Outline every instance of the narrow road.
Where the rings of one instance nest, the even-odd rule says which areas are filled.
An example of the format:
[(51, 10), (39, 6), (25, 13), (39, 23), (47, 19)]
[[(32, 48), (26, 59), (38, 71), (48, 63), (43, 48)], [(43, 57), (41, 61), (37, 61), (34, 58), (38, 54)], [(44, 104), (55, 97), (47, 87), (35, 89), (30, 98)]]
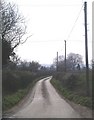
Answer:
[(42, 79), (36, 83), (35, 88), (34, 86), (33, 92), (32, 94), (22, 108), (13, 115), (12, 114), (11, 118), (81, 118), (81, 116), (64, 100), (62, 99), (56, 91), (54, 87), (50, 84), (50, 81), (52, 77), (51, 76), (43, 79)]

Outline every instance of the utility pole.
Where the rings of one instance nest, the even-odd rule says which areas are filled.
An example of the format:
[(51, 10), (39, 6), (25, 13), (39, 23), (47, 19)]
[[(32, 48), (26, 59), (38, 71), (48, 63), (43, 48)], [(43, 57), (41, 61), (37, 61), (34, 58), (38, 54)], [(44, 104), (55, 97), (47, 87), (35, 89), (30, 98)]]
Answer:
[[(2, 100), (2, 85), (1, 87), (2, 83), (2, 18), (1, 20), (2, 16), (2, 12), (1, 14), (2, 9), (2, 5), (1, 0), (0, 1), (0, 92), (1, 90), (0, 94), (1, 92), (0, 97), (0, 101), (3, 101)], [(0, 107), (0, 119), (2, 119), (2, 107)], [(2, 103), (0, 102), (0, 106), (2, 106)]]
[(66, 40), (64, 40), (65, 44), (65, 73), (66, 71)]
[(58, 73), (58, 51), (57, 54), (57, 61), (56, 70)]
[(89, 95), (89, 72), (88, 59), (88, 47), (87, 34), (87, 2), (84, 2), (84, 9), (85, 23), (85, 49), (86, 63), (86, 80), (87, 84), (86, 82), (87, 86), (87, 95)]

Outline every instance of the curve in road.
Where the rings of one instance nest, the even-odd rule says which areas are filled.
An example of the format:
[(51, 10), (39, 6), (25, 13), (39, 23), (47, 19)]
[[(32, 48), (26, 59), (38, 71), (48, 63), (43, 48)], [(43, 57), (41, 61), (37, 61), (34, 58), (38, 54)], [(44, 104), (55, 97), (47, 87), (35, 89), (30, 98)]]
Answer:
[(50, 81), (52, 78), (52, 76), (48, 77), (47, 77), (37, 82), (33, 90), (33, 95), (31, 95), (27, 101), (21, 109), (13, 115), (12, 114), (11, 118), (81, 118), (81, 116), (63, 99), (62, 99), (56, 91), (54, 87), (51, 85)]

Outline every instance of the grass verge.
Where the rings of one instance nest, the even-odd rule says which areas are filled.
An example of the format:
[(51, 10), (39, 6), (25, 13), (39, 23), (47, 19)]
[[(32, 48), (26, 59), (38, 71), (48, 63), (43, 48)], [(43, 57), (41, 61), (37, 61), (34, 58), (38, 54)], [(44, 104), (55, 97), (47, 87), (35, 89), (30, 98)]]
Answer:
[(2, 100), (3, 105), (2, 108), (3, 106), (2, 110), (5, 111), (11, 108), (15, 105), (24, 97), (27, 92), (27, 89), (22, 89), (24, 90), (18, 90), (16, 93), (9, 95), (3, 97), (3, 102)]
[(90, 97), (86, 97), (80, 96), (75, 93), (74, 93), (71, 91), (70, 91), (62, 86), (61, 82), (60, 81), (53, 78), (51, 81), (50, 81), (53, 86), (57, 89), (60, 94), (69, 100), (74, 102), (75, 103), (79, 104), (83, 106), (90, 107), (88, 108), (92, 109), (92, 101)]

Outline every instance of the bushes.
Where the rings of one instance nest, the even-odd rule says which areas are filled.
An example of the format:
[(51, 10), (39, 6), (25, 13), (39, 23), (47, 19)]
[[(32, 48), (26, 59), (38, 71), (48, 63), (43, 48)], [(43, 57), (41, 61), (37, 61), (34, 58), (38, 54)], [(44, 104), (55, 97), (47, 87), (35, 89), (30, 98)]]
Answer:
[(58, 72), (55, 76), (54, 74), (54, 78), (60, 81), (61, 81), (62, 85), (63, 86), (71, 90), (72, 90), (76, 89), (74, 88), (77, 87), (77, 83), (78, 77), (70, 73), (67, 74), (67, 75), (64, 73), (60, 73)]
[[(56, 73), (58, 74), (54, 76), (54, 78), (60, 81), (63, 87), (69, 89), (71, 91), (76, 91), (74, 92), (80, 95), (87, 96), (86, 91), (87, 91), (86, 88), (86, 83), (85, 72), (80, 72), (82, 71), (78, 72), (73, 72), (75, 73), (71, 72), (67, 72), (66, 74), (62, 73)], [(91, 73), (90, 76), (90, 91), (91, 89), (91, 85), (92, 87), (91, 82)]]
[(17, 91), (19, 87), (20, 77), (13, 73), (14, 72), (8, 71), (3, 71), (2, 79), (3, 77), (2, 82), (3, 94), (8, 94), (9, 93), (16, 92)]
[(17, 104), (29, 91), (29, 90), (33, 88), (34, 84), (40, 79), (44, 77), (37, 77), (37, 75), (29, 71), (15, 71), (7, 70), (3, 70), (3, 78), (2, 83), (3, 87), (2, 85), (3, 91), (3, 95), (2, 99), (3, 105), (2, 103), (3, 111), (3, 112), (11, 108)]
[(90, 97), (86, 97), (79, 95), (74, 92), (71, 91), (67, 89), (62, 86), (60, 81), (58, 80), (52, 79), (51, 82), (54, 87), (58, 90), (61, 95), (70, 100), (78, 104), (89, 107), (90, 108), (92, 108), (92, 99)]
[(68, 89), (72, 90), (76, 90), (74, 89), (77, 88), (79, 79), (79, 77), (72, 74), (68, 77), (70, 78), (65, 79), (65, 85)]
[(17, 92), (17, 90), (26, 88), (29, 84), (33, 82), (34, 78), (36, 77), (33, 73), (26, 71), (18, 71), (4, 70), (2, 76), (3, 80), (2, 78), (2, 81), (3, 95), (10, 94), (16, 92)]
[(25, 88), (32, 82), (33, 82), (33, 81), (35, 78), (36, 77), (35, 74), (32, 73), (28, 71), (21, 71), (15, 74), (18, 74), (20, 77), (20, 88), (24, 89)]
[(15, 70), (17, 71), (13, 70), (15, 71), (9, 70), (3, 70), (3, 74), (2, 78), (3, 76), (2, 83), (2, 95), (3, 93), (2, 102), (3, 112), (11, 108), (17, 104), (29, 91), (31, 89), (32, 89), (36, 82), (40, 79), (45, 78), (42, 76), (40, 77), (36, 74), (29, 71), (21, 71)]

